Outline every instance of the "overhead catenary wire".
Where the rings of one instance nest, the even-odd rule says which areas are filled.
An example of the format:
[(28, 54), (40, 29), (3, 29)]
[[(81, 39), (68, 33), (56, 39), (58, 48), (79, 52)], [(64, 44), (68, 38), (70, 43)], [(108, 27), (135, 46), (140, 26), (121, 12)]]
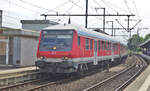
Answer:
[[(104, 4), (108, 4), (111, 5), (110, 8), (117, 8), (118, 9), (125, 12), (126, 13), (130, 13), (130, 12), (116, 5), (109, 2), (105, 0), (102, 0), (106, 3)], [(117, 9), (113, 9), (115, 10)], [(118, 12), (118, 11), (117, 10), (117, 12)]]
[[(37, 11), (36, 11), (29, 8), (23, 6), (15, 3), (13, 2), (10, 3), (16, 6), (27, 10), (31, 12), (33, 12), (38, 14), (42, 13)], [(6, 0), (2, 0), (4, 1)]]
[(20, 27), (21, 24), (22, 23), (18, 24), (20, 23), (17, 23), (5, 21), (3, 21), (3, 23), (11, 25), (19, 25)]
[(40, 6), (33, 4), (23, 0), (20, 0), (21, 2), (29, 5), (34, 7), (48, 11), (57, 12), (57, 11), (50, 9), (44, 8)]
[(104, 0), (101, 0), (105, 5), (111, 9), (116, 12), (119, 12), (117, 11), (106, 3)]
[[(73, 3), (72, 5), (65, 13), (71, 12), (69, 11), (72, 10), (75, 6)], [(80, 0), (76, 2), (74, 3), (76, 4), (78, 3), (82, 0)]]
[(22, 20), (19, 18), (7, 15), (3, 15), (3, 16), (16, 20)]
[(124, 0), (124, 2), (127, 8), (130, 12), (132, 14), (130, 7), (129, 8), (128, 4), (126, 0)]
[[(51, 9), (44, 13), (48, 13), (52, 11), (50, 10), (54, 10), (63, 6), (71, 2), (69, 1), (71, 0), (67, 0), (67, 1), (57, 6), (52, 9)], [(58, 12), (59, 11), (55, 12), (58, 13)]]
[(136, 11), (136, 13), (139, 19), (141, 19), (140, 14), (139, 16), (138, 8), (136, 6), (135, 1), (133, 1), (133, 4)]

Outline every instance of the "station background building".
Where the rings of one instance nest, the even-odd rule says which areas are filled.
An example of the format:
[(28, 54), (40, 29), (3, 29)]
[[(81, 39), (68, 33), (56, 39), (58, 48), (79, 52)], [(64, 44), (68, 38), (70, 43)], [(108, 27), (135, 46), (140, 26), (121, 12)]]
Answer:
[(18, 67), (23, 66), (27, 66), (34, 65), (36, 58), (37, 45), (38, 43), (39, 31), (49, 26), (55, 25), (59, 23), (48, 20), (21, 20), (22, 25), (22, 29), (17, 29), (5, 27), (2, 26), (2, 11), (0, 11), (0, 64), (7, 65), (17, 66)]
[(145, 54), (150, 55), (150, 39), (147, 40), (138, 46), (142, 48), (142, 52)]

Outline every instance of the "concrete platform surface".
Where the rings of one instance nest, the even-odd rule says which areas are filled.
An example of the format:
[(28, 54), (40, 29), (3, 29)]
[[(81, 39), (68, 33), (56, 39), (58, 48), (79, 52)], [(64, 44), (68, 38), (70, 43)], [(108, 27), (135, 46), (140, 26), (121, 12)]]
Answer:
[(17, 68), (10, 65), (0, 65), (0, 75), (3, 74), (5, 74), (12, 73), (25, 71), (36, 70), (36, 67), (34, 66), (29, 67)]
[[(136, 80), (133, 81), (128, 87), (123, 90), (126, 91), (150, 91), (150, 66), (148, 66), (145, 70), (145, 71), (140, 74), (136, 79)], [(144, 57), (149, 58), (150, 60), (150, 57), (146, 55), (144, 55)], [(143, 56), (143, 54), (141, 55)]]

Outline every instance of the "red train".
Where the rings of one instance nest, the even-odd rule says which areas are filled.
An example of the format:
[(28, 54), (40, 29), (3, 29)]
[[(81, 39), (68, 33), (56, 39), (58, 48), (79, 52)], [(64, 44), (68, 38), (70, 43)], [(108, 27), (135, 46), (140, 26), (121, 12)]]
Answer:
[(107, 35), (94, 31), (91, 30), (91, 31), (84, 28), (74, 26), (69, 24), (70, 25), (58, 25), (50, 27), (41, 31), (39, 41), (37, 53), (37, 57), (38, 59), (35, 63), (40, 69), (41, 72), (56, 73), (70, 73), (82, 71), (87, 70), (92, 66), (99, 65), (103, 62), (111, 62), (116, 60), (114, 59), (125, 57), (123, 56), (127, 56), (127, 47), (123, 44), (111, 37)]

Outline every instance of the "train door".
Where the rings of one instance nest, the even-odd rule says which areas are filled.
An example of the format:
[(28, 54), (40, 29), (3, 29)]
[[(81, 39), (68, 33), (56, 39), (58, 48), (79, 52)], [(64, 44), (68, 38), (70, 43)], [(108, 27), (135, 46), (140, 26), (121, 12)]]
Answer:
[(111, 44), (111, 48), (112, 52), (111, 50), (112, 56), (111, 54), (112, 58), (111, 61), (114, 61), (114, 48), (115, 46), (112, 42)]
[(97, 53), (97, 40), (94, 40), (94, 59), (93, 64), (96, 65), (98, 64)]

